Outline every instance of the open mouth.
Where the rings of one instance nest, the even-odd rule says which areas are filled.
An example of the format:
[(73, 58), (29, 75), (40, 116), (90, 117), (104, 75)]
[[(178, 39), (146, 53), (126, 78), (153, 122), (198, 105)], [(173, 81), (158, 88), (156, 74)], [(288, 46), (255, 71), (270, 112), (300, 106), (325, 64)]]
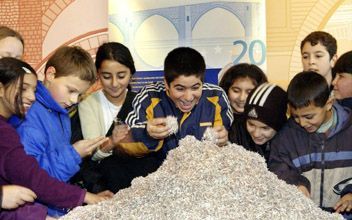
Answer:
[(183, 110), (188, 110), (188, 112), (191, 108), (192, 110), (193, 104), (192, 103), (194, 102), (186, 102), (180, 101), (180, 108)]

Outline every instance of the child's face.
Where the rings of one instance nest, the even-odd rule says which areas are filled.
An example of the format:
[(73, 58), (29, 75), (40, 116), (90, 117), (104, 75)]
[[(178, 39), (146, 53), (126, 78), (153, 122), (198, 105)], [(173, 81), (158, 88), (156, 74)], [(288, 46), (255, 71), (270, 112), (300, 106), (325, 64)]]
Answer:
[(312, 133), (317, 131), (323, 123), (327, 122), (331, 117), (332, 116), (331, 111), (332, 105), (332, 101), (328, 100), (325, 106), (321, 107), (317, 107), (314, 103), (308, 104), (310, 105), (305, 107), (294, 109), (295, 108), (290, 108), (291, 114), (295, 121), (297, 123), (307, 131), (307, 132)]
[(332, 83), (332, 84), (334, 88), (334, 94), (335, 98), (339, 100), (341, 99), (348, 98), (352, 97), (352, 74), (350, 73), (338, 73)]
[(260, 121), (252, 119), (248, 119), (246, 123), (247, 130), (255, 144), (262, 145), (264, 144), (273, 138), (277, 132), (275, 130), (264, 123)]
[(250, 78), (246, 77), (244, 78), (239, 78), (235, 80), (231, 86), (228, 91), (228, 95), (231, 106), (234, 111), (240, 113), (244, 112), (244, 108), (246, 101), (247, 98), (249, 94), (255, 87), (255, 86)]
[[(34, 102), (35, 100), (35, 92), (37, 83), (37, 79), (35, 75), (33, 74), (25, 74), (23, 80), (22, 100), (24, 112), (20, 112), (25, 115), (29, 109)], [(10, 85), (10, 86), (6, 88), (3, 96), (4, 104), (5, 113), (4, 117), (9, 117), (14, 114), (16, 114), (16, 107), (17, 103), (16, 101), (16, 97), (19, 93), (20, 85), (18, 80), (18, 83)], [(21, 111), (23, 110), (20, 107)]]
[(112, 60), (106, 60), (102, 62), (101, 66), (98, 71), (99, 73), (99, 77), (101, 81), (103, 87), (104, 93), (107, 97), (109, 100), (119, 98), (124, 96), (127, 87), (132, 76), (129, 68), (124, 65)]
[(71, 76), (73, 75), (69, 76), (65, 76), (54, 78), (48, 78), (48, 76), (45, 80), (45, 84), (51, 95), (54, 99), (61, 107), (66, 108), (67, 108), (79, 102), (79, 96), (82, 94), (89, 88), (90, 84), (88, 81), (82, 80), (77, 76)]
[[(320, 74), (325, 77), (328, 81), (329, 85), (331, 82), (331, 70), (334, 65), (336, 60), (336, 56), (330, 59), (330, 56), (325, 46), (324, 47), (321, 43), (315, 44), (317, 45), (312, 46), (310, 42), (306, 42), (303, 47), (301, 52), (301, 56), (303, 68), (304, 71), (314, 71)], [(329, 79), (330, 76), (330, 81)]]
[(0, 58), (5, 57), (11, 57), (19, 59), (21, 59), (23, 54), (23, 45), (21, 41), (18, 38), (14, 37), (7, 37), (1, 40), (0, 41)]
[(166, 89), (171, 100), (175, 103), (176, 107), (181, 111), (185, 113), (190, 112), (199, 101), (200, 98), (202, 94), (202, 86), (203, 84), (200, 78), (193, 75), (191, 76), (187, 76), (181, 75), (175, 79), (170, 83), (169, 87), (165, 81), (165, 83)]
[(26, 114), (34, 102), (35, 100), (35, 94), (37, 83), (37, 77), (33, 74), (25, 74), (23, 81), (22, 100), (23, 105), (24, 109), (24, 114)]

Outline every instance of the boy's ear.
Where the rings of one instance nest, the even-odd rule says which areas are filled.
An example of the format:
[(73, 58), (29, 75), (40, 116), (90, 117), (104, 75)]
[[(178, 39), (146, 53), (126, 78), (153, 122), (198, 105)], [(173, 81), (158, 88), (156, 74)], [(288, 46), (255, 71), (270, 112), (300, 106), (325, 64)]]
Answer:
[(337, 54), (336, 54), (331, 58), (330, 63), (331, 68), (333, 68), (335, 65), (338, 58)]
[(56, 70), (54, 67), (50, 66), (50, 68), (49, 66), (45, 73), (45, 80), (49, 81), (49, 82), (53, 80), (55, 78)]
[(167, 83), (165, 78), (163, 79), (166, 90), (169, 90), (169, 86), (168, 83)]
[(5, 88), (3, 84), (0, 82), (0, 97), (4, 97), (5, 92)]
[(326, 105), (326, 108), (329, 112), (331, 110), (334, 102), (334, 99), (330, 96), (327, 101), (325, 107)]

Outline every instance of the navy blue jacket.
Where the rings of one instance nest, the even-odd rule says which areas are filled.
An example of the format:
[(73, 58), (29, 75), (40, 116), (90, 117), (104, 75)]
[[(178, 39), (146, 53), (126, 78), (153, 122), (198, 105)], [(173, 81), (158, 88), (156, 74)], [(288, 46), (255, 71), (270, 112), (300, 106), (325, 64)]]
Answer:
[[(198, 140), (202, 139), (204, 132), (207, 127), (219, 126), (223, 125), (228, 130), (232, 124), (233, 118), (233, 114), (227, 97), (224, 91), (219, 87), (215, 85), (203, 83), (202, 94), (197, 105), (188, 113), (184, 113), (180, 111), (169, 97), (166, 91), (163, 83), (156, 83), (145, 87), (136, 97), (133, 102), (133, 111), (129, 114), (126, 120), (127, 123), (131, 128), (134, 140), (142, 144), (146, 152), (158, 151), (163, 159), (168, 151), (178, 146), (178, 141), (188, 135), (195, 136)], [(177, 133), (162, 140), (155, 139), (149, 136), (146, 130), (146, 123), (148, 119), (165, 117), (168, 116), (174, 116), (178, 119), (179, 125), (179, 129)]]
[(339, 195), (335, 194), (333, 190), (334, 185), (345, 179), (352, 177), (352, 120), (350, 110), (336, 103), (332, 106), (337, 114), (337, 124), (328, 134), (320, 133), (308, 133), (291, 118), (278, 134), (274, 138), (271, 144), (271, 150), (269, 162), (269, 169), (279, 176), (279, 178), (285, 180), (288, 184), (303, 185), (309, 189), (313, 200), (316, 204), (322, 207), (333, 207), (339, 199)]

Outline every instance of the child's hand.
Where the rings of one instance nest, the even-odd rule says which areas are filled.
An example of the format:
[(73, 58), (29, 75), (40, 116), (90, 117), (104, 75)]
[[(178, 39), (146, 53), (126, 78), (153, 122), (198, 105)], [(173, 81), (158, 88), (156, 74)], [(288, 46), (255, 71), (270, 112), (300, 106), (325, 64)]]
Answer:
[(114, 195), (111, 191), (107, 190), (100, 192), (96, 195), (102, 196), (100, 197), (104, 197), (108, 199), (112, 198)]
[(150, 136), (155, 139), (163, 139), (169, 136), (170, 132), (170, 127), (169, 129), (166, 125), (166, 118), (157, 118), (149, 120), (148, 119), (147, 126), (147, 131), (149, 135)]
[(306, 197), (311, 198), (309, 190), (303, 185), (299, 185), (298, 184), (297, 189), (303, 193)]
[(334, 208), (336, 211), (338, 213), (346, 211), (349, 212), (352, 210), (352, 193), (347, 193), (349, 194), (344, 195), (336, 204)]
[(73, 145), (74, 148), (82, 158), (92, 154), (95, 150), (95, 149), (106, 141), (108, 141), (108, 138), (104, 137), (99, 137), (95, 138), (87, 140), (82, 140), (78, 141), (75, 143)]
[(95, 204), (102, 201), (107, 200), (113, 197), (113, 193), (109, 191), (104, 191), (97, 194), (89, 193), (91, 192), (86, 192), (85, 199), (84, 197), (84, 202), (87, 204)]
[(228, 141), (228, 132), (225, 128), (224, 126), (215, 126), (217, 127), (213, 127), (213, 128), (217, 135), (217, 145), (220, 146), (220, 147), (225, 145)]
[(125, 124), (120, 124), (122, 125), (115, 125), (114, 130), (113, 128), (112, 134), (108, 139), (108, 140), (103, 143), (100, 147), (100, 150), (106, 153), (111, 151), (112, 150), (122, 142), (124, 143), (127, 142), (131, 142), (132, 138), (129, 136), (131, 135), (129, 127)]
[(8, 209), (14, 209), (27, 202), (33, 202), (37, 197), (35, 193), (31, 190), (27, 188), (21, 186), (13, 185), (6, 185), (2, 186), (2, 199), (1, 208)]
[(129, 129), (128, 125), (124, 124), (120, 125), (118, 125), (114, 127), (111, 137), (111, 141), (113, 145), (114, 146), (118, 145), (121, 142), (127, 142), (124, 140), (128, 137), (130, 129)]

